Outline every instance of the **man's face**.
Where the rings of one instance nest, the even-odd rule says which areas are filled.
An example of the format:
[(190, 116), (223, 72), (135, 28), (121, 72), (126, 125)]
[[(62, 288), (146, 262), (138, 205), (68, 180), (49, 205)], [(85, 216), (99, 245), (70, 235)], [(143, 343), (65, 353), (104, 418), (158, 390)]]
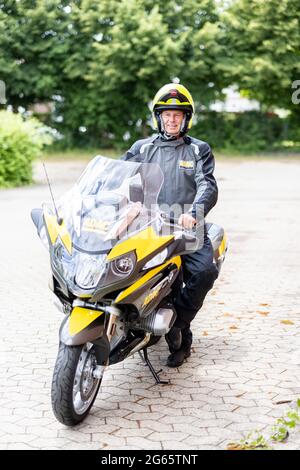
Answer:
[(166, 110), (162, 111), (161, 116), (166, 133), (175, 136), (179, 134), (180, 129), (184, 116), (184, 112), (179, 110)]

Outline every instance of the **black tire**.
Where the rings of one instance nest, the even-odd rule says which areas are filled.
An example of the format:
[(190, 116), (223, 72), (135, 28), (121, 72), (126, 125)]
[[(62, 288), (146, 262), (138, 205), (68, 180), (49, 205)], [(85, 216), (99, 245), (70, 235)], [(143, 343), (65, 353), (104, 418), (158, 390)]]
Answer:
[[(58, 421), (67, 426), (73, 426), (83, 421), (88, 414), (93, 404), (102, 381), (102, 378), (97, 380), (95, 378), (95, 383), (91, 397), (91, 401), (88, 405), (87, 409), (82, 412), (78, 413), (74, 406), (73, 394), (75, 382), (75, 378), (78, 365), (84, 351), (87, 350), (87, 345), (73, 346), (67, 346), (62, 343), (60, 343), (52, 380), (51, 398), (53, 411)], [(93, 347), (92, 346), (87, 354), (93, 354)], [(81, 387), (82, 379), (79, 386)]]

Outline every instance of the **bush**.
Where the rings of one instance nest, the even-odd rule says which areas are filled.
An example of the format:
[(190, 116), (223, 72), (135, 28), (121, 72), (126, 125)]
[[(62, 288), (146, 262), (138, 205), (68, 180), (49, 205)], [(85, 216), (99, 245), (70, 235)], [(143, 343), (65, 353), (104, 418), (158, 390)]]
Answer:
[[(283, 140), (291, 139), (294, 140), (300, 133), (292, 123), (288, 123), (287, 119), (282, 119), (273, 113), (265, 113), (258, 111), (250, 111), (237, 113), (229, 112), (200, 111), (197, 115), (189, 135), (208, 142), (214, 150), (226, 153), (254, 153), (264, 151), (271, 151), (279, 149), (284, 149)], [(126, 147), (129, 148), (131, 142), (135, 140), (132, 138)], [(142, 138), (142, 135), (132, 137)], [(149, 135), (151, 135), (151, 129), (149, 129)]]
[(45, 127), (36, 118), (31, 118), (24, 120), (20, 114), (15, 114), (8, 111), (0, 111), (0, 187), (8, 187), (28, 184), (32, 182), (32, 162), (38, 155), (43, 146), (51, 143), (52, 139), (49, 132), (50, 129)]
[[(232, 112), (219, 112), (206, 110), (197, 113), (190, 135), (208, 142), (215, 151), (228, 154), (245, 154), (291, 150), (300, 150), (300, 138), (299, 115), (282, 118), (272, 112), (250, 111), (236, 113)], [(150, 126), (132, 126), (128, 128), (130, 135), (128, 142), (99, 130), (81, 135), (73, 133), (70, 129), (64, 135), (62, 139), (56, 141), (52, 150), (63, 150), (75, 148), (114, 148), (120, 154), (129, 149), (132, 143), (147, 136), (151, 136), (154, 132)]]
[(207, 142), (216, 150), (230, 152), (245, 152), (250, 153), (260, 151), (269, 151), (273, 149), (276, 143), (281, 141), (284, 130), (284, 120), (279, 118), (277, 115), (270, 113), (264, 113), (256, 111), (251, 111), (239, 113), (221, 112), (208, 111), (208, 112), (199, 113), (197, 122), (193, 127), (190, 134)]

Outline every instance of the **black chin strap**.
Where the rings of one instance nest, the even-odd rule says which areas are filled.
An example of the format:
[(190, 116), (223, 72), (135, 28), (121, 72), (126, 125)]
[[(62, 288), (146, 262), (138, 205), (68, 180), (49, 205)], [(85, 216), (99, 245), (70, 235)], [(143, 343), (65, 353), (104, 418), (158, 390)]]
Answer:
[(168, 134), (164, 131), (161, 132), (161, 133), (163, 140), (170, 141), (177, 140), (177, 139), (179, 136), (180, 135), (176, 135), (176, 136)]

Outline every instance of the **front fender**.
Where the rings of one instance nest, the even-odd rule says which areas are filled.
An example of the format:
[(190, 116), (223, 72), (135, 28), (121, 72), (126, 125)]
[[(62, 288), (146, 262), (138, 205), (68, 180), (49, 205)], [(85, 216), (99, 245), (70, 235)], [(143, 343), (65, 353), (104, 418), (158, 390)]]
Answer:
[(81, 307), (74, 307), (70, 315), (67, 316), (63, 321), (60, 328), (59, 336), (61, 342), (68, 346), (76, 346), (84, 344), (88, 342), (94, 342), (105, 334), (105, 312)]

